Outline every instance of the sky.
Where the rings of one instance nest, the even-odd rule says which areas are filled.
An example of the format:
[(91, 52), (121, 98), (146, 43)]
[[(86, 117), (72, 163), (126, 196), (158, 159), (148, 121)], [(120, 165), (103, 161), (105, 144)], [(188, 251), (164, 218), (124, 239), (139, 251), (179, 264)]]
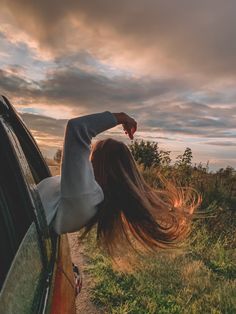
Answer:
[[(159, 142), (160, 149), (171, 150), (173, 159), (188, 147), (192, 149), (195, 162), (210, 163), (211, 170), (229, 166), (236, 167), (236, 39), (236, 0), (174, 0), (128, 0), (112, 1), (108, 0), (78, 1), (43, 0), (39, 1), (19, 0), (0, 0), (0, 93), (8, 96), (17, 109), (35, 137), (45, 156), (53, 156), (57, 148), (62, 147), (64, 131), (67, 120), (74, 117), (108, 110), (112, 112), (126, 112), (138, 121), (138, 130), (135, 138)], [(122, 127), (118, 126), (99, 137), (109, 136), (130, 143), (123, 133)]]

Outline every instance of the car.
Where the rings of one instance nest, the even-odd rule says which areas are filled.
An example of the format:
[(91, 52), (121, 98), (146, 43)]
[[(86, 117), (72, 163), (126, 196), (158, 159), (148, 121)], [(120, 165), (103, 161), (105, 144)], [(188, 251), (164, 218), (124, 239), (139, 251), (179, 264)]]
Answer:
[(51, 176), (50, 171), (35, 140), (27, 127), (8, 99), (4, 96), (0, 96), (0, 219), (0, 314), (34, 314), (38, 313), (69, 314), (75, 313), (75, 297), (80, 285), (78, 268), (72, 264), (67, 235), (58, 236), (47, 225), (44, 210), (37, 189), (37, 184), (46, 177)]

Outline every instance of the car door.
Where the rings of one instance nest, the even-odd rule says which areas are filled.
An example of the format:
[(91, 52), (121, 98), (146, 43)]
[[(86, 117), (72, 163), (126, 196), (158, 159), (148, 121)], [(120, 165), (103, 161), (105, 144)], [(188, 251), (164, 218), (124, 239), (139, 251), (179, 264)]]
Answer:
[[(1, 264), (0, 279), (2, 287), (0, 295), (0, 313), (74, 313), (74, 284), (68, 242), (66, 236), (58, 237), (48, 230), (42, 205), (37, 192), (36, 183), (51, 174), (50, 173), (32, 136), (7, 99), (3, 99), (6, 106), (0, 117), (0, 145), (5, 149), (0, 151), (0, 171), (1, 175), (0, 196), (0, 209), (1, 227), (2, 236), (0, 240), (1, 256)], [(59, 301), (58, 296), (60, 291), (64, 291), (65, 301), (62, 294)]]
[(30, 172), (26, 173), (29, 170), (23, 162), (23, 160), (18, 161), (17, 149), (14, 145), (14, 141), (10, 129), (4, 128), (1, 122), (0, 129), (0, 145), (2, 148), (0, 151), (0, 198), (1, 232), (1, 236), (0, 240), (1, 244), (1, 282), (0, 307), (0, 313), (33, 313), (33, 309), (39, 310), (41, 302), (44, 293), (43, 289), (47, 274), (47, 254), (42, 239), (39, 235), (39, 225), (35, 217), (34, 207), (25, 178), (30, 181)]

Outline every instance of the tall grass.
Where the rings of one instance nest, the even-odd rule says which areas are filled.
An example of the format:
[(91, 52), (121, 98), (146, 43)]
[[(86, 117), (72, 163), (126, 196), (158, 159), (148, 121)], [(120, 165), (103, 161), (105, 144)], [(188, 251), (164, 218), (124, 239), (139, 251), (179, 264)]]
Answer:
[[(236, 216), (235, 197), (232, 191), (235, 178), (233, 173), (226, 175), (223, 171), (217, 174), (209, 173), (205, 170), (187, 169), (191, 173), (179, 172), (175, 169), (165, 169), (165, 176), (171, 176), (175, 170), (175, 177), (184, 184), (195, 186), (203, 195), (203, 201), (202, 209), (206, 210), (213, 209), (213, 217), (194, 221), (190, 238), (186, 242), (184, 248), (173, 251), (161, 251), (155, 255), (143, 257), (139, 259), (138, 267), (132, 268), (132, 263), (124, 264), (123, 258), (115, 266), (111, 260), (96, 248), (94, 233), (84, 241), (85, 249), (88, 259), (87, 269), (94, 280), (92, 291), (92, 301), (101, 308), (103, 313), (120, 314), (155, 314), (176, 314), (193, 313), (216, 314), (225, 313), (230, 314), (236, 313)], [(153, 175), (154, 171), (149, 168), (142, 170), (145, 178), (151, 185), (158, 186), (158, 180)]]

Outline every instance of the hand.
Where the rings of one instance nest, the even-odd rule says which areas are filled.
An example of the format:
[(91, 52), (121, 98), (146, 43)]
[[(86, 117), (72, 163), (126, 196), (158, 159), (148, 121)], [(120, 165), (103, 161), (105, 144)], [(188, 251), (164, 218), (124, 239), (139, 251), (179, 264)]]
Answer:
[(115, 116), (118, 122), (118, 124), (122, 124), (123, 128), (123, 129), (125, 132), (126, 135), (127, 133), (129, 137), (132, 141), (133, 137), (133, 136), (137, 129), (137, 122), (132, 118), (128, 115), (122, 112), (123, 113), (113, 113)]

